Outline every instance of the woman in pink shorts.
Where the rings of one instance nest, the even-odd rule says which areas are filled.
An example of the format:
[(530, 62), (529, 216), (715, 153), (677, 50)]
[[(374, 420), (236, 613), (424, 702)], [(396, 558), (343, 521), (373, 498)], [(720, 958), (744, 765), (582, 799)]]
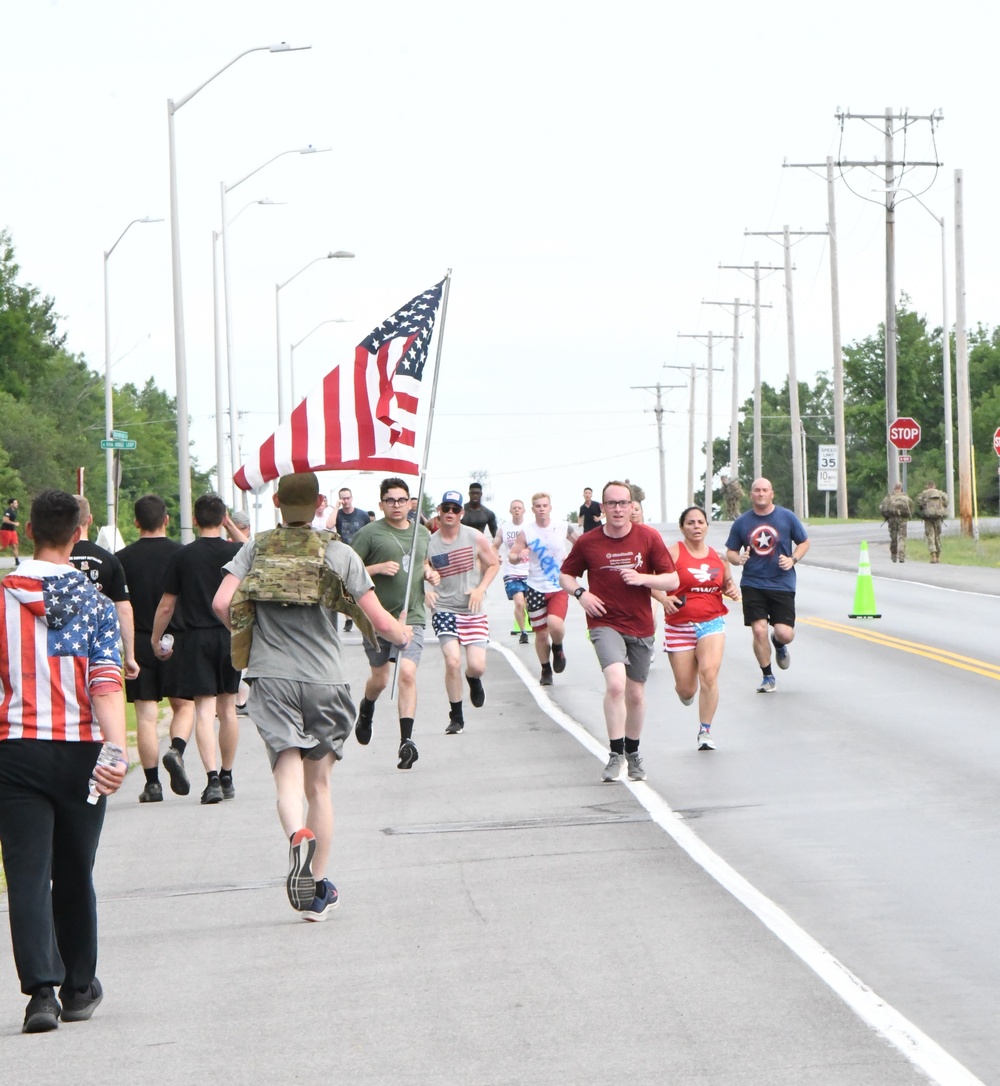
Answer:
[(715, 750), (711, 727), (718, 702), (717, 678), (723, 657), (726, 608), (722, 596), (738, 601), (740, 597), (726, 558), (718, 555), (706, 542), (708, 523), (703, 509), (693, 506), (685, 510), (678, 520), (684, 539), (668, 547), (681, 583), (672, 595), (656, 590), (652, 594), (664, 606), (665, 622), (664, 650), (668, 654), (675, 681), (675, 689), (683, 704), (690, 705), (698, 693), (700, 723), (697, 742), (699, 750)]

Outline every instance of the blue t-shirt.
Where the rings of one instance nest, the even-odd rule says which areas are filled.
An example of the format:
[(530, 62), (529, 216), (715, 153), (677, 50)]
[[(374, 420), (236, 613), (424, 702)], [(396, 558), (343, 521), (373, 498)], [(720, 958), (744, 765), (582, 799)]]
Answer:
[(738, 551), (747, 547), (750, 553), (742, 572), (741, 585), (764, 590), (794, 592), (796, 587), (796, 567), (784, 571), (777, 565), (780, 555), (791, 555), (795, 546), (808, 538), (805, 528), (791, 511), (776, 505), (770, 513), (761, 516), (752, 510), (743, 513), (733, 522), (726, 544), (727, 550)]

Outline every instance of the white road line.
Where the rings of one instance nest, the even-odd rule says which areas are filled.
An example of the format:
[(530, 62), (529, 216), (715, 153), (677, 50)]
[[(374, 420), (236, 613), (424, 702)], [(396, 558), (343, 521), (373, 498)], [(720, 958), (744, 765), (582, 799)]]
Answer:
[[(900, 1051), (911, 1062), (940, 1086), (985, 1086), (982, 1082), (939, 1045), (879, 996), (806, 932), (774, 902), (758, 890), (692, 832), (663, 798), (646, 783), (623, 781), (654, 821), (713, 878), (751, 912), (831, 988), (860, 1018)], [(607, 749), (572, 717), (555, 704), (513, 652), (493, 640), (490, 646), (503, 655), (541, 709), (601, 762), (606, 761)]]

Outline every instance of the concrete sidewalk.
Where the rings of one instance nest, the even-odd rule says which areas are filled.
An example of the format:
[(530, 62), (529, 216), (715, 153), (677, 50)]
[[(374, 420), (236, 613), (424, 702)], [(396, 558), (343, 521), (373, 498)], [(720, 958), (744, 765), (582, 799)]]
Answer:
[[(96, 873), (102, 929), (99, 973), (107, 995), (91, 1023), (62, 1025), (53, 1035), (20, 1036), (23, 1009), (6, 934), (0, 942), (0, 1064), (5, 1082), (101, 1084), (144, 1082), (308, 1083), (330, 1077), (345, 1083), (654, 1083), (883, 1086), (927, 1080), (859, 1020), (791, 953), (652, 822), (625, 785), (600, 783), (601, 763), (541, 711), (500, 653), (490, 653), (486, 707), (467, 712), (466, 733), (447, 737), (442, 659), (432, 639), (421, 663), (416, 738), (421, 758), (410, 773), (395, 770), (395, 707), (382, 699), (368, 749), (350, 739), (334, 775), (337, 832), (332, 873), (342, 904), (323, 925), (303, 922), (287, 903), (284, 888), (287, 848), (277, 822), (267, 760), (251, 723), (245, 722), (235, 773), (237, 800), (202, 808), (197, 753), (188, 754), (192, 795), (140, 806), (141, 773), (136, 769), (110, 804)], [(347, 651), (356, 696), (367, 668), (356, 642)]]

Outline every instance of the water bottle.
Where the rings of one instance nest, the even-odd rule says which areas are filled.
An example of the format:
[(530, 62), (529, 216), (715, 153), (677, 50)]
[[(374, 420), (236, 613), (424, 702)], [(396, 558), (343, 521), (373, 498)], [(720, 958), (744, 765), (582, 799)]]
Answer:
[(166, 653), (172, 650), (174, 643), (174, 638), (172, 634), (166, 633), (160, 638), (159, 645), (162, 652)]
[[(102, 746), (96, 765), (110, 766), (115, 764), (123, 759), (124, 752), (122, 748), (113, 743), (105, 742)], [(89, 782), (89, 793), (87, 802), (92, 805), (97, 803), (100, 797), (97, 787), (97, 780), (92, 776)]]

